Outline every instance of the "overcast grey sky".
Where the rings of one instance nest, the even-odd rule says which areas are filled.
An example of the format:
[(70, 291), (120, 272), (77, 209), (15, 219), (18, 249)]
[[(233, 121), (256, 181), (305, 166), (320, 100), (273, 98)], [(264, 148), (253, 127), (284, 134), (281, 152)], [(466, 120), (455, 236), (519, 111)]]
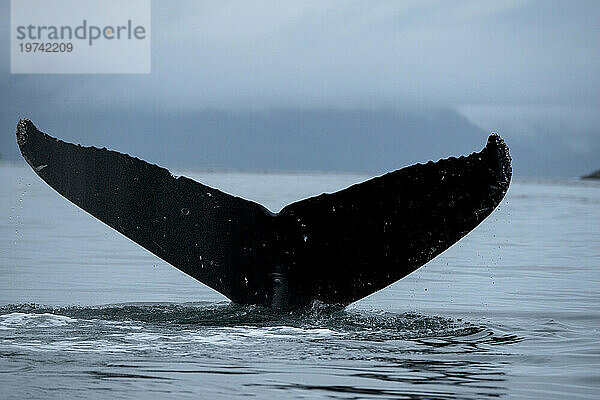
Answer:
[[(276, 108), (297, 109), (402, 110), (452, 109), (458, 111), (484, 132), (497, 131), (519, 144), (543, 145), (547, 138), (557, 148), (564, 147), (575, 159), (600, 160), (600, 1), (478, 1), (299, 1), (295, 2), (257, 1), (161, 1), (152, 2), (152, 75), (11, 76), (6, 55), (0, 68), (0, 79), (4, 94), (0, 99), (12, 111), (1, 113), (3, 130), (14, 131), (14, 112), (35, 116), (38, 109), (49, 107), (65, 116), (78, 110), (98, 110), (108, 113), (114, 109), (156, 114), (191, 113), (204, 110), (259, 111)], [(8, 55), (8, 0), (2, 1), (2, 52)]]

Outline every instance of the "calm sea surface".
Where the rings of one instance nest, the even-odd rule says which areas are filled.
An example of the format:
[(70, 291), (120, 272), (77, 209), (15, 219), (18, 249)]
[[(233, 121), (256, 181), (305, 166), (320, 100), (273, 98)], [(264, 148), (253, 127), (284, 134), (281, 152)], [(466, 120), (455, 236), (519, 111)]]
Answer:
[[(410, 276), (344, 310), (333, 310), (319, 303), (301, 312), (278, 314), (262, 308), (231, 305), (224, 297), (193, 280), (77, 208), (48, 187), (26, 166), (0, 165), (0, 399), (47, 398), (189, 398), (224, 399), (250, 396), (258, 398), (395, 398), (479, 399), (505, 397), (524, 399), (600, 399), (600, 183), (571, 180), (555, 181), (515, 180), (501, 206), (472, 233)], [(274, 211), (295, 200), (344, 187), (368, 177), (358, 175), (206, 173), (180, 172), (230, 193), (258, 201)]]

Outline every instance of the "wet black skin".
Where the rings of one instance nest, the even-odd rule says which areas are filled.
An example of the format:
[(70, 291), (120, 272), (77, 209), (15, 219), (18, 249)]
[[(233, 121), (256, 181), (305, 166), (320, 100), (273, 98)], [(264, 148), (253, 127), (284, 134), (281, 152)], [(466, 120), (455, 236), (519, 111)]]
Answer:
[(40, 132), (30, 120), (20, 120), (17, 126), (17, 141), (24, 158), (38, 175), (59, 193), (81, 208), (175, 267), (240, 304), (257, 304), (282, 309), (293, 309), (307, 305), (313, 300), (344, 306), (386, 287), (414, 271), (455, 243), (482, 222), (499, 204), (509, 187), (512, 171), (508, 147), (498, 135), (491, 134), (483, 151), (469, 155), (409, 166), (329, 194), (323, 194), (290, 204), (275, 215), (259, 204), (231, 195), (184, 177), (174, 177), (168, 170), (122, 153), (67, 143)]

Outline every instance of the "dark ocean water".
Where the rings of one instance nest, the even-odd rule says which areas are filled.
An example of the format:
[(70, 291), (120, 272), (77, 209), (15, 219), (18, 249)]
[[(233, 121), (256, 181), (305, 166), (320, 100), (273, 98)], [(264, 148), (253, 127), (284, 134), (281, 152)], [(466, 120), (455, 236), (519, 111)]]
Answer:
[[(317, 303), (294, 313), (278, 313), (258, 307), (245, 307), (229, 304), (224, 297), (183, 274), (70, 204), (41, 182), (27, 167), (0, 166), (0, 397), (4, 399), (39, 398), (336, 398), (479, 399), (505, 397), (531, 399), (592, 399), (600, 397), (600, 186), (597, 182), (516, 180), (504, 202), (480, 227), (436, 259), (403, 280), (343, 310)], [(183, 173), (224, 190), (258, 201), (275, 211), (291, 201), (325, 191), (333, 191), (365, 178), (357, 175), (294, 174)]]

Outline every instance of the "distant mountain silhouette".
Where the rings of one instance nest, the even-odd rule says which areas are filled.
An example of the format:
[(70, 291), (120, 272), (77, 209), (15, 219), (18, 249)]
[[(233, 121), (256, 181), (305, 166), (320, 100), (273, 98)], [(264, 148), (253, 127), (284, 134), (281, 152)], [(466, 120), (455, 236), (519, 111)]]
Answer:
[[(116, 149), (165, 166), (263, 170), (306, 170), (384, 172), (415, 163), (478, 151), (484, 145), (488, 132), (483, 132), (453, 110), (439, 110), (416, 112), (320, 110), (276, 110), (261, 112), (238, 112), (204, 111), (196, 113), (172, 115), (160, 114), (132, 114), (113, 112), (104, 114), (87, 112), (61, 116), (49, 115), (35, 117), (41, 130), (73, 142)], [(11, 136), (10, 157), (16, 159), (16, 146)]]
[(595, 171), (590, 174), (583, 176), (582, 175), (582, 179), (600, 179), (600, 169)]
[[(71, 142), (114, 149), (169, 168), (203, 168), (249, 170), (345, 171), (378, 174), (419, 162), (466, 154), (480, 150), (491, 131), (485, 131), (452, 109), (427, 109), (396, 111), (384, 110), (284, 109), (259, 112), (231, 112), (208, 110), (196, 112), (178, 113), (140, 111), (137, 106), (58, 112), (51, 108), (29, 112), (23, 104), (11, 104), (8, 109), (0, 110), (0, 122), (5, 133), (0, 136), (0, 151), (7, 160), (19, 161), (14, 135), (16, 121), (26, 117), (35, 120), (41, 130)], [(549, 125), (530, 135), (521, 135), (498, 131), (510, 147), (516, 176), (578, 176), (597, 165), (597, 153), (579, 154), (569, 149), (559, 128)]]

